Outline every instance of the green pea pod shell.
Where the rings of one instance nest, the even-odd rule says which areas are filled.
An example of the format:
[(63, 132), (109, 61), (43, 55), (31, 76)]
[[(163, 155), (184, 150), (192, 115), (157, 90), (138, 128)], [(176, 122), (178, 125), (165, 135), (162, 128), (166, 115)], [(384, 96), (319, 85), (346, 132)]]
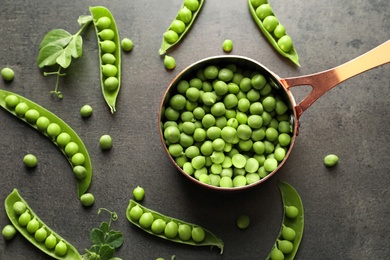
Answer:
[[(196, 19), (202, 8), (204, 1), (205, 0), (199, 0), (199, 5), (198, 9), (192, 12), (192, 18), (190, 22), (186, 24), (185, 30), (181, 33), (179, 35), (178, 40), (173, 43), (170, 43), (166, 41), (164, 37), (163, 37), (161, 46), (159, 52), (160, 55), (164, 55), (167, 51), (181, 41), (181, 40), (184, 36), (189, 31)], [(185, 6), (184, 3), (183, 4), (181, 7), (182, 8)], [(170, 26), (168, 29), (169, 30)]]
[(162, 234), (156, 234), (152, 232), (150, 228), (146, 229), (140, 226), (138, 222), (132, 220), (130, 216), (130, 212), (133, 207), (138, 206), (142, 208), (143, 212), (149, 212), (153, 214), (154, 219), (161, 219), (167, 222), (172, 221), (178, 224), (178, 225), (183, 224), (189, 225), (191, 227), (201, 227), (192, 223), (188, 223), (178, 219), (166, 216), (160, 213), (145, 207), (133, 200), (130, 200), (126, 213), (127, 218), (131, 223), (140, 228), (148, 233), (164, 239), (179, 243), (181, 243), (196, 246), (212, 246), (210, 247), (217, 246), (220, 250), (220, 254), (222, 254), (224, 245), (223, 241), (209, 230), (202, 228), (205, 233), (205, 239), (201, 242), (196, 242), (192, 239), (185, 241), (182, 240), (177, 236), (173, 238), (168, 238)]
[(106, 8), (102, 6), (89, 7), (89, 9), (94, 21), (95, 29), (98, 43), (100, 39), (98, 34), (99, 30), (96, 25), (97, 20), (102, 17), (107, 17), (112, 21), (108, 29), (111, 29), (114, 33), (114, 38), (112, 41), (115, 43), (116, 47), (113, 53), (116, 59), (114, 64), (117, 69), (117, 73), (116, 77), (119, 82), (118, 87), (114, 90), (109, 90), (105, 89), (104, 84), (105, 77), (102, 72), (102, 64), (103, 66), (102, 58), (103, 52), (101, 48), (100, 44), (98, 44), (99, 53), (100, 73), (101, 87), (104, 98), (110, 109), (111, 113), (116, 113), (116, 105), (117, 97), (119, 93), (121, 84), (121, 48), (120, 39), (118, 29), (114, 18), (111, 12)]
[(296, 50), (294, 46), (294, 44), (292, 47), (290, 51), (286, 53), (279, 46), (277, 42), (277, 39), (268, 31), (265, 28), (262, 21), (260, 20), (256, 14), (256, 10), (253, 5), (252, 6), (251, 0), (248, 0), (249, 9), (252, 16), (254, 20), (262, 32), (268, 40), (270, 43), (276, 50), (278, 52), (283, 56), (289, 59), (298, 66), (300, 66), (299, 62), (299, 58)]
[[(15, 189), (5, 198), (5, 207), (6, 213), (11, 222), (16, 229), (30, 242), (35, 246), (45, 253), (52, 257), (56, 259), (67, 260), (75, 260), (82, 259), (82, 257), (74, 246), (73, 246), (63, 238), (56, 233), (46, 225), (36, 215), (28, 205), (26, 201), (22, 198), (17, 189)], [(19, 216), (14, 212), (13, 207), (14, 203), (20, 201), (24, 203), (30, 215), (38, 221), (40, 227), (44, 227), (47, 232), (47, 236), (53, 234), (57, 240), (57, 244), (60, 240), (65, 243), (67, 247), (67, 251), (64, 256), (60, 256), (54, 253), (54, 249), (47, 249), (44, 242), (37, 242), (34, 237), (34, 234), (29, 233), (26, 229), (26, 227), (21, 226), (18, 221)]]
[(70, 158), (65, 154), (64, 150), (57, 145), (56, 141), (50, 137), (46, 133), (39, 130), (36, 125), (30, 123), (24, 118), (18, 116), (13, 109), (8, 108), (5, 101), (6, 97), (12, 95), (16, 96), (19, 100), (19, 102), (23, 102), (27, 104), (30, 109), (36, 109), (40, 114), (40, 116), (44, 116), (48, 118), (50, 122), (58, 124), (61, 128), (61, 132), (65, 132), (69, 134), (71, 138), (71, 141), (75, 142), (79, 147), (79, 152), (83, 154), (85, 158), (84, 166), (86, 170), (86, 174), (85, 178), (77, 179), (78, 195), (80, 197), (87, 191), (90, 185), (92, 178), (92, 164), (87, 150), (81, 139), (78, 135), (70, 126), (57, 116), (53, 113), (44, 108), (32, 101), (22, 96), (9, 91), (3, 90), (0, 89), (0, 106), (4, 108), (7, 111), (23, 121), (37, 130), (52, 140), (65, 156), (73, 169), (73, 165)]
[[(282, 234), (283, 226), (289, 227), (293, 229), (296, 233), (295, 237), (292, 242), (293, 246), (293, 250), (289, 254), (285, 254), (285, 260), (293, 260), (299, 248), (300, 243), (303, 235), (304, 225), (304, 210), (302, 202), (300, 197), (298, 193), (293, 186), (285, 182), (279, 181), (278, 186), (281, 193), (284, 211), (283, 217), (282, 224), (278, 237), (278, 239), (282, 239)], [(292, 219), (287, 217), (285, 213), (286, 206), (295, 206), (298, 210), (298, 214), (296, 218)], [(265, 259), (271, 259), (270, 257), (271, 253)], [(273, 248), (277, 247), (275, 242), (275, 244)]]

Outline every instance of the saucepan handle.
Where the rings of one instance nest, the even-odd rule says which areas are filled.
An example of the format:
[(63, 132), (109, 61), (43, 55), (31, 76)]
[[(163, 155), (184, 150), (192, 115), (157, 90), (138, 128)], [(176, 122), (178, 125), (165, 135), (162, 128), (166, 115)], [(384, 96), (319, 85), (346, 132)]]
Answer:
[(299, 103), (295, 107), (298, 118), (312, 104), (320, 97), (328, 91), (340, 83), (354, 76), (376, 67), (390, 62), (390, 40), (356, 58), (337, 67), (321, 72), (304, 76), (293, 77), (281, 79), (282, 84), (288, 89), (292, 87), (307, 85), (313, 86), (311, 92)]

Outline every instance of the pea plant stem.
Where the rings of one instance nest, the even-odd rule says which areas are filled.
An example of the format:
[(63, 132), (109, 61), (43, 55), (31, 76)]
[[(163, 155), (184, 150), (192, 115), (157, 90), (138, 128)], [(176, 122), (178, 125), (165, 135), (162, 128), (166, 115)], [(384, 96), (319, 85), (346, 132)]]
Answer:
[(55, 90), (50, 92), (52, 95), (53, 93), (57, 95), (57, 97), (61, 99), (63, 96), (61, 92), (59, 91), (58, 90), (59, 82), (59, 78), (60, 76), (64, 76), (67, 74), (65, 73), (61, 73), (61, 66), (59, 66), (58, 71), (50, 72), (44, 72), (44, 76), (52, 75), (56, 75), (56, 81)]

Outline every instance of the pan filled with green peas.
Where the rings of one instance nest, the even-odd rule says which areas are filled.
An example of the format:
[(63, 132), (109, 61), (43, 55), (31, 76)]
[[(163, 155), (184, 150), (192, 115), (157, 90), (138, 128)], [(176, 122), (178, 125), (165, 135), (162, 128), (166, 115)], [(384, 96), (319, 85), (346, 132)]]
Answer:
[[(390, 62), (390, 47), (390, 40), (374, 49), (340, 66), (318, 73), (302, 76), (287, 78), (280, 77), (255, 60), (241, 56), (227, 55), (211, 57), (198, 61), (181, 71), (169, 85), (160, 104), (159, 119), (159, 135), (168, 157), (179, 171), (190, 180), (202, 186), (216, 190), (232, 191), (245, 190), (263, 183), (277, 172), (283, 165), (292, 151), (299, 128), (299, 119), (303, 112), (325, 93), (343, 81), (368, 70)], [(311, 92), (297, 104), (290, 89), (295, 86), (312, 86)]]

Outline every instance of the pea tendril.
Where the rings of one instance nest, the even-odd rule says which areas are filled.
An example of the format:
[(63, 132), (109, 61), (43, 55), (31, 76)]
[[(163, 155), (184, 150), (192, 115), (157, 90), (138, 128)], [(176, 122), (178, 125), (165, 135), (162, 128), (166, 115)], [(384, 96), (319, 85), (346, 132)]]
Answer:
[(60, 66), (59, 65), (58, 71), (54, 72), (44, 72), (43, 75), (45, 76), (52, 75), (56, 75), (56, 82), (55, 89), (51, 91), (50, 90), (50, 94), (56, 94), (58, 98), (62, 99), (63, 97), (62, 93), (59, 90), (58, 92), (59, 81), (59, 77), (62, 76), (66, 76), (66, 73), (62, 73), (60, 72), (62, 67)]

